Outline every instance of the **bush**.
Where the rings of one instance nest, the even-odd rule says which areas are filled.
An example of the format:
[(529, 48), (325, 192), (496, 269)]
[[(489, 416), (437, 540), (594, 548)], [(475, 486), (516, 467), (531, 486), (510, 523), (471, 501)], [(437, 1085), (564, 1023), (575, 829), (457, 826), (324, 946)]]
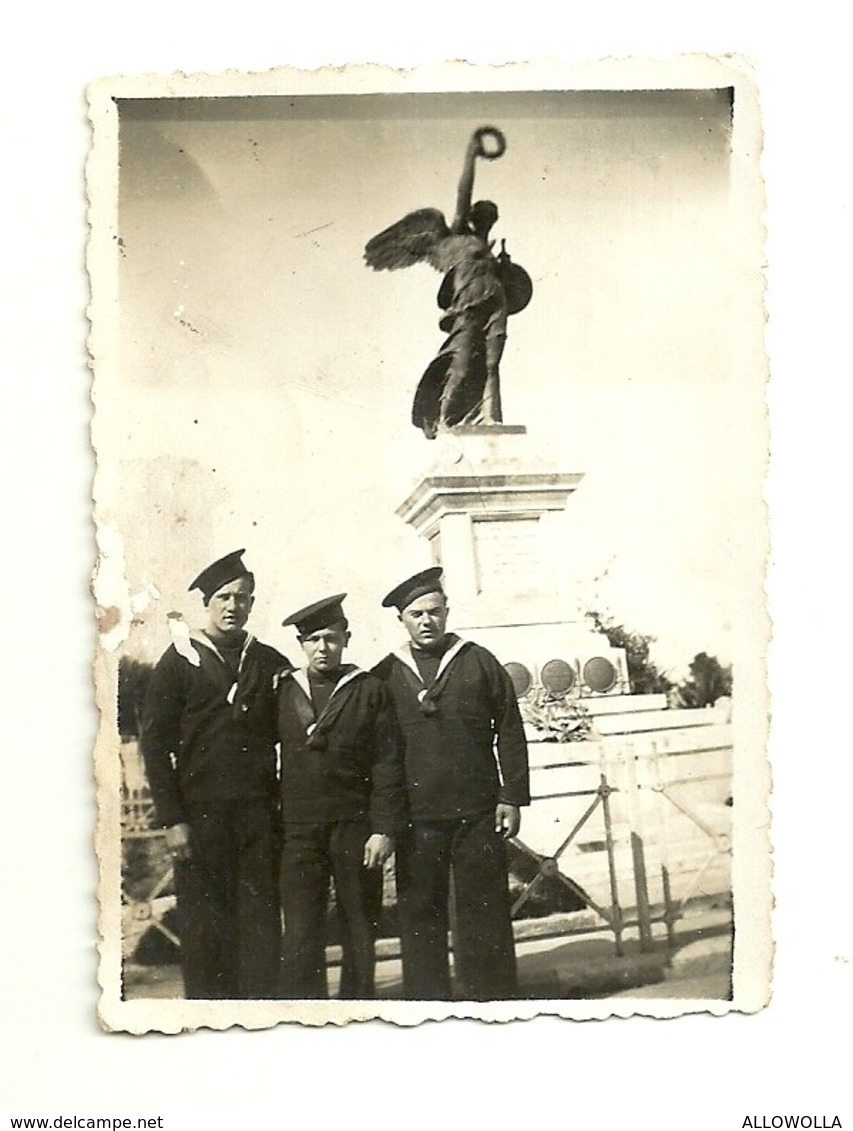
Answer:
[(716, 657), (700, 652), (694, 658), (690, 665), (690, 678), (680, 685), (678, 690), (682, 703), (687, 707), (703, 707), (713, 705), (719, 698), (732, 695), (732, 671), (731, 666), (724, 667)]

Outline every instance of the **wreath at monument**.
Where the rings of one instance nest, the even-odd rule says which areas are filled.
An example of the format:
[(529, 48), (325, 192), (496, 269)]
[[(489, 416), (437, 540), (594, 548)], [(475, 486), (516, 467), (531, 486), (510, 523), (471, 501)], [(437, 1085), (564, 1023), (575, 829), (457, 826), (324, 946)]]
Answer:
[(538, 741), (553, 741), (562, 743), (583, 741), (589, 738), (593, 729), (593, 719), (583, 705), (571, 700), (567, 696), (555, 695), (542, 687), (530, 692), (519, 704), (523, 722), (534, 730)]

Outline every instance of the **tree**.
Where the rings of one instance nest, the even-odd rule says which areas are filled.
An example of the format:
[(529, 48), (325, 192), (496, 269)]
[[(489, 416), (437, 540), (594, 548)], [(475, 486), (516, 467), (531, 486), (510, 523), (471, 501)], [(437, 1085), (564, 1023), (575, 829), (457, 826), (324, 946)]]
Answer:
[(702, 707), (713, 705), (720, 697), (732, 695), (732, 671), (731, 666), (724, 667), (716, 657), (700, 651), (694, 658), (689, 667), (691, 677), (679, 686), (679, 692), (684, 705), (688, 707)]
[(126, 741), (138, 737), (145, 697), (153, 668), (151, 664), (123, 655), (119, 661), (118, 676), (118, 695), (117, 710), (118, 728), (121, 738)]
[(674, 685), (667, 675), (659, 669), (650, 656), (650, 649), (655, 640), (653, 636), (632, 631), (622, 624), (614, 620), (611, 614), (603, 614), (596, 611), (590, 611), (585, 614), (596, 630), (604, 634), (612, 647), (624, 649), (632, 691), (637, 694), (650, 694), (670, 691)]

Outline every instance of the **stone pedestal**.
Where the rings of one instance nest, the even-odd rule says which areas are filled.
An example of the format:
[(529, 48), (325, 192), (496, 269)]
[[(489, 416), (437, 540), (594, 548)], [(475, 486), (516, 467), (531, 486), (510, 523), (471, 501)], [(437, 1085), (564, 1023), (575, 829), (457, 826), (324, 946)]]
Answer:
[[(433, 562), (443, 566), (451, 612), (450, 627), (490, 648), (504, 662), (522, 663), (536, 674), (549, 659), (560, 658), (578, 667), (590, 656), (614, 656), (606, 638), (589, 630), (570, 597), (571, 565), (562, 524), (569, 499), (583, 479), (583, 474), (560, 471), (536, 449), (524, 426), (464, 426), (438, 437), (434, 459), (396, 513), (428, 542)], [(615, 690), (627, 690), (623, 657), (614, 657), (620, 676)]]

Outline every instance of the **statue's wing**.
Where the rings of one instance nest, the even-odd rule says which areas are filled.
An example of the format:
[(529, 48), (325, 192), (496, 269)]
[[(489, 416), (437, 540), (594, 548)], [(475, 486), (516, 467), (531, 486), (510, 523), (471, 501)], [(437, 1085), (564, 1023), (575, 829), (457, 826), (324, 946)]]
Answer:
[(376, 270), (401, 268), (425, 261), (437, 266), (435, 259), (437, 246), (451, 234), (443, 215), (438, 209), (426, 208), (412, 212), (371, 239), (365, 247), (364, 255), (367, 265)]

